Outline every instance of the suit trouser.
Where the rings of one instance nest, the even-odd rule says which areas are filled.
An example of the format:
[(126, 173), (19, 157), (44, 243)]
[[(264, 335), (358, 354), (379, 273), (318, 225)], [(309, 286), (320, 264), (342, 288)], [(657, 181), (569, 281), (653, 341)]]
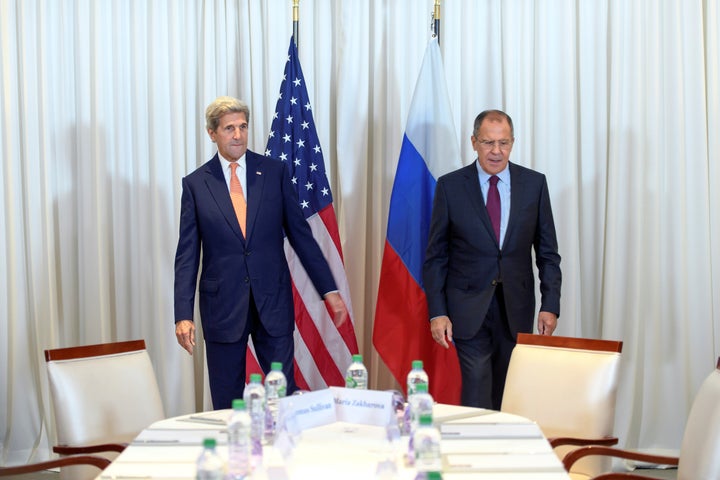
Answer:
[(294, 378), (294, 341), (292, 332), (286, 335), (278, 336), (271, 336), (262, 324), (252, 294), (250, 294), (250, 306), (245, 330), (239, 341), (230, 343), (210, 342), (205, 340), (210, 389), (214, 409), (220, 409), (231, 408), (232, 400), (238, 398), (243, 398), (244, 389), (246, 382), (246, 361), (248, 338), (252, 337), (253, 345), (262, 372), (250, 372), (268, 374), (272, 362), (283, 362), (283, 372), (288, 380), (287, 393), (290, 394), (297, 389)]
[(469, 339), (454, 339), (461, 369), (462, 384), (461, 395), (461, 405), (500, 410), (505, 380), (511, 354), (516, 342), (510, 331), (504, 304), (502, 284), (499, 284), (496, 288), (493, 298), (484, 319), (482, 326), (474, 337)]

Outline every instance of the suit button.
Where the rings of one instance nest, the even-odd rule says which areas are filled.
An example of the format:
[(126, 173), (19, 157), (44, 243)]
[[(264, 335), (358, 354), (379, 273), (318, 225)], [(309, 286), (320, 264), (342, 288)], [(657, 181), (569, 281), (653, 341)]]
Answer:
[(246, 251), (245, 254), (245, 256), (250, 256), (251, 252), (250, 251)]
[(244, 280), (245, 283), (249, 283), (249, 277), (245, 277)]
[(498, 280), (493, 279), (491, 283), (492, 286), (496, 286), (498, 282), (496, 281)]

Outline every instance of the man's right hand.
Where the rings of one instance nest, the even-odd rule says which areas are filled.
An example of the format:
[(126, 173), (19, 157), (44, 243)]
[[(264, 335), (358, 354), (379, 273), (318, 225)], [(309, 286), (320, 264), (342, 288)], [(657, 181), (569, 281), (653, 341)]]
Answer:
[(452, 342), (452, 323), (448, 316), (438, 316), (440, 317), (433, 318), (430, 323), (432, 338), (438, 343), (445, 348), (449, 348), (449, 342)]
[(195, 345), (195, 328), (193, 320), (181, 320), (176, 323), (176, 328), (175, 332), (179, 345), (183, 347), (191, 356)]

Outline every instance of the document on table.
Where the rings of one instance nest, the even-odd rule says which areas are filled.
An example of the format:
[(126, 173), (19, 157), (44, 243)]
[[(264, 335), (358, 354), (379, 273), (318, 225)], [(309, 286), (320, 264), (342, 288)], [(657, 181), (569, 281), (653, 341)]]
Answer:
[(202, 445), (205, 438), (215, 438), (218, 445), (227, 444), (227, 430), (207, 429), (208, 430), (198, 429), (180, 431), (173, 429), (147, 429), (140, 433), (131, 443), (131, 445), (144, 446), (192, 445)]
[(564, 472), (555, 454), (551, 452), (545, 453), (529, 454), (457, 454), (443, 455), (443, 472), (466, 472), (481, 471), (504, 472), (536, 472)]
[(439, 428), (443, 439), (471, 439), (494, 438), (543, 438), (542, 430), (534, 423), (491, 423), (469, 422), (451, 422), (441, 424)]
[(223, 409), (225, 410), (220, 410), (190, 415), (186, 417), (178, 419), (178, 421), (196, 423), (201, 423), (213, 425), (223, 426), (227, 425), (229, 418), (233, 411), (229, 409)]

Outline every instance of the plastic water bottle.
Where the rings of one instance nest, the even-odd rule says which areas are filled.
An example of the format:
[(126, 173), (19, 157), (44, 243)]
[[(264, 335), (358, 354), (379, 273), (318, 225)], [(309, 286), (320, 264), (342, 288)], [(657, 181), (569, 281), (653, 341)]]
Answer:
[(417, 472), (417, 474), (414, 480), (442, 480), (442, 475), (440, 471), (432, 471), (430, 472)]
[(225, 473), (225, 464), (223, 460), (218, 454), (216, 450), (216, 440), (213, 438), (205, 438), (203, 442), (203, 450), (197, 460), (196, 465), (196, 480), (223, 480)]
[(433, 477), (437, 478), (437, 474), (442, 470), (442, 462), (440, 446), (441, 436), (437, 428), (433, 426), (432, 419), (432, 414), (425, 413), (420, 416), (419, 425), (413, 436), (413, 442), (415, 446), (415, 466), (418, 473), (416, 480), (430, 478), (429, 472), (433, 472)]
[(363, 389), (367, 389), (368, 377), (368, 372), (363, 363), (363, 357), (359, 354), (354, 354), (352, 357), (352, 362), (348, 367), (346, 373), (346, 388)]
[(432, 415), (433, 411), (434, 400), (428, 392), (428, 384), (416, 384), (416, 391), (408, 400), (408, 404), (410, 411), (410, 418), (411, 428), (413, 429), (417, 428), (419, 421), (421, 415), (426, 414)]
[(427, 374), (423, 368), (423, 360), (413, 360), (411, 365), (411, 369), (407, 376), (407, 396), (409, 397), (415, 393), (417, 385), (423, 383), (429, 386), (429, 378)]
[(282, 362), (271, 362), (271, 370), (267, 375), (265, 379), (266, 411), (265, 435), (268, 442), (272, 442), (275, 436), (277, 426), (279, 409), (279, 400), (286, 396), (287, 386), (287, 380), (282, 370)]
[(247, 478), (251, 472), (250, 467), (250, 443), (251, 419), (243, 399), (235, 399), (232, 403), (233, 411), (228, 421), (227, 427), (228, 437), (228, 457), (227, 480), (241, 480)]
[(414, 435), (419, 426), (420, 418), (424, 415), (429, 415), (432, 417), (434, 401), (431, 395), (427, 391), (428, 385), (420, 383), (416, 385), (416, 391), (408, 400), (408, 405), (409, 419), (407, 423), (409, 428), (408, 457), (408, 462), (412, 465), (415, 459), (415, 452)]
[(245, 403), (251, 418), (251, 430), (250, 434), (251, 444), (251, 466), (253, 470), (259, 467), (262, 463), (263, 449), (262, 442), (264, 434), (266, 409), (266, 397), (265, 389), (262, 383), (260, 374), (255, 373), (250, 375), (250, 382), (246, 387), (244, 391), (244, 397)]

